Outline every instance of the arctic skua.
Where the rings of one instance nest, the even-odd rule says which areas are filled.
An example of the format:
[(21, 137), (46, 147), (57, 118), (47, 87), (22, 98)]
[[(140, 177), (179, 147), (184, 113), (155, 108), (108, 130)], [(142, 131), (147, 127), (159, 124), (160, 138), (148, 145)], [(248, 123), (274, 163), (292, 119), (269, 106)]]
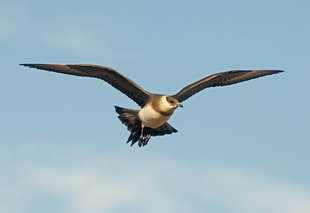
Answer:
[(146, 91), (133, 81), (111, 68), (102, 66), (85, 64), (21, 64), (21, 65), (33, 68), (67, 74), (85, 77), (92, 77), (102, 79), (126, 95), (138, 104), (141, 108), (140, 110), (128, 109), (115, 106), (115, 110), (119, 114), (118, 118), (127, 128), (131, 133), (126, 143), (131, 142), (131, 146), (137, 142), (139, 146), (145, 146), (152, 136), (156, 136), (175, 133), (178, 131), (167, 122), (174, 112), (179, 107), (184, 107), (181, 103), (193, 95), (209, 87), (224, 86), (233, 84), (264, 76), (284, 72), (281, 70), (240, 70), (230, 71), (214, 74), (204, 78), (185, 87), (176, 94), (171, 96), (167, 95), (155, 94)]

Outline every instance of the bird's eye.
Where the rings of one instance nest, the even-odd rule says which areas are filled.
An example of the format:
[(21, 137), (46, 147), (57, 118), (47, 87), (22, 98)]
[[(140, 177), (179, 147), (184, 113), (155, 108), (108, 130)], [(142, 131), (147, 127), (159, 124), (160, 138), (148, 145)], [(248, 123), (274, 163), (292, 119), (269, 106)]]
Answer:
[(171, 103), (169, 104), (174, 104), (175, 103), (174, 99), (173, 99), (170, 97), (166, 97), (167, 102)]

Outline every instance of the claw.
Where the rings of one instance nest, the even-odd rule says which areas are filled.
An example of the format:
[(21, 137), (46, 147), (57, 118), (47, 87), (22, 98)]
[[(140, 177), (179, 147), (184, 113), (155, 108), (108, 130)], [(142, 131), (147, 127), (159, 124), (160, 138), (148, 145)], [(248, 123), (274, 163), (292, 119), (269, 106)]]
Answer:
[(147, 144), (151, 137), (151, 135), (147, 135), (144, 139), (143, 142), (143, 146), (145, 146)]

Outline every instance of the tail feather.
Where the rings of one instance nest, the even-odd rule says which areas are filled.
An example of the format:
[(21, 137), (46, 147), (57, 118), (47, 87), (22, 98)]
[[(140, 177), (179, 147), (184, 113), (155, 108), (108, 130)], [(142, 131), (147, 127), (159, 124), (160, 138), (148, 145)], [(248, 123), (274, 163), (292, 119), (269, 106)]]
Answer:
[(127, 141), (128, 144), (130, 141), (132, 141), (131, 146), (139, 140), (141, 133), (141, 128), (137, 128), (139, 126), (135, 126), (137, 127), (133, 129), (132, 130), (130, 135)]
[(138, 140), (139, 142), (140, 136), (140, 134), (137, 134), (137, 132), (132, 132), (127, 141), (128, 144), (131, 140), (131, 145), (129, 146), (133, 146)]
[(131, 146), (135, 144), (138, 140), (139, 142), (139, 146), (143, 145), (143, 146), (147, 144), (151, 136), (160, 136), (162, 135), (175, 133), (178, 131), (177, 130), (173, 128), (170, 124), (166, 122), (161, 126), (155, 129), (147, 127), (146, 126), (143, 130), (143, 135), (141, 138), (142, 125), (141, 121), (138, 116), (138, 110), (127, 109), (116, 106), (115, 105), (115, 110), (119, 115), (118, 117), (120, 121), (124, 124), (131, 133), (128, 138), (127, 142), (128, 144), (131, 140)]
[(175, 133), (178, 131), (172, 127), (167, 121), (166, 123), (165, 123), (161, 126), (155, 129), (149, 128), (150, 129), (150, 133), (153, 137), (154, 136), (169, 134)]
[(119, 107), (115, 106), (116, 111), (119, 115), (118, 117), (121, 122), (125, 125), (126, 125), (128, 130), (131, 131), (137, 126), (140, 124), (141, 126), (141, 121), (137, 119), (138, 111), (139, 110), (132, 110)]

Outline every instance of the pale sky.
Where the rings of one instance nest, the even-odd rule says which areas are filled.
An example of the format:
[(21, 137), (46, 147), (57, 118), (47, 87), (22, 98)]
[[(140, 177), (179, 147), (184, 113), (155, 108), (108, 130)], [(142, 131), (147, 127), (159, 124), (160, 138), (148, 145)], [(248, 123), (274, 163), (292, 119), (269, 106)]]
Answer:
[[(21, 213), (70, 213), (159, 213), (205, 212), (224, 213), (310, 213), (310, 142), (309, 129), (310, 109), (309, 87), (310, 25), (310, 1), (215, 1), (90, 1), (13, 1), (0, 1), (0, 42), (2, 61), (0, 84), (0, 129), (0, 212)], [(171, 135), (152, 137), (147, 147), (130, 146), (126, 143), (129, 133), (117, 118), (114, 105), (138, 110), (137, 104), (103, 81), (66, 75), (21, 67), (19, 63), (86, 63), (112, 67), (133, 80), (148, 91), (172, 95), (190, 83), (217, 72), (242, 69), (280, 69), (286, 72), (226, 87), (208, 88), (184, 102), (184, 108), (178, 109), (168, 123), (180, 132)]]

